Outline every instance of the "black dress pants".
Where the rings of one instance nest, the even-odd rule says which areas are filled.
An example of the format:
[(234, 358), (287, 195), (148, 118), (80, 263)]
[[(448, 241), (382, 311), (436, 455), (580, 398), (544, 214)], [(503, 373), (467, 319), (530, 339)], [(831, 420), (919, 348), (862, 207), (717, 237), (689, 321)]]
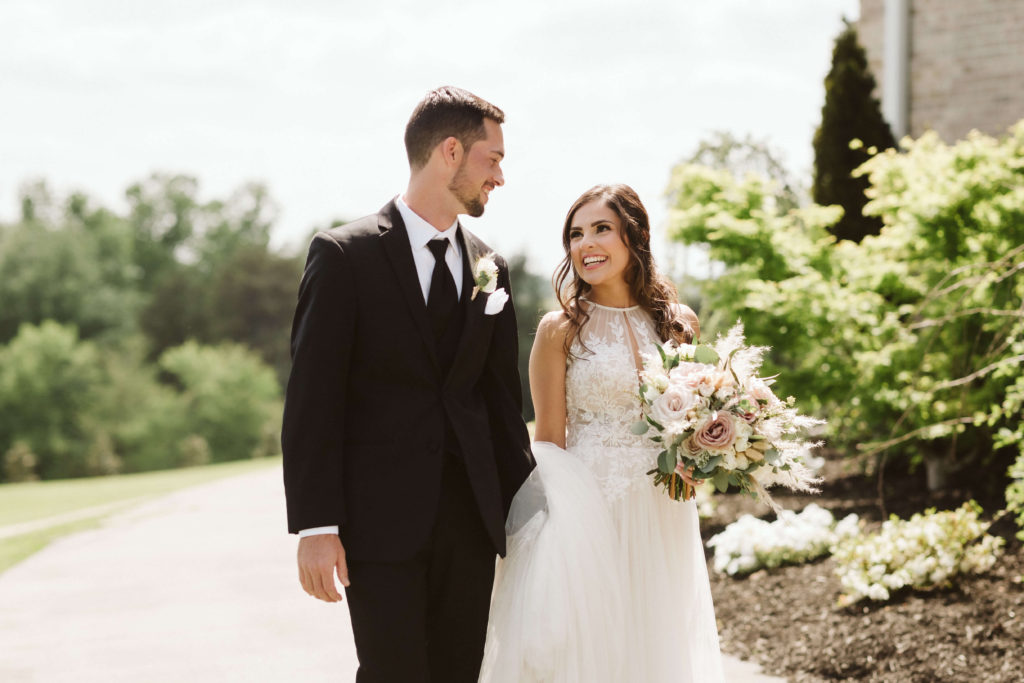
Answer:
[(346, 590), (359, 662), (356, 683), (477, 683), (485, 640), (496, 554), (482, 522), (463, 464), (457, 456), (446, 454), (437, 517), (428, 545), (407, 562), (349, 562), (350, 585)]

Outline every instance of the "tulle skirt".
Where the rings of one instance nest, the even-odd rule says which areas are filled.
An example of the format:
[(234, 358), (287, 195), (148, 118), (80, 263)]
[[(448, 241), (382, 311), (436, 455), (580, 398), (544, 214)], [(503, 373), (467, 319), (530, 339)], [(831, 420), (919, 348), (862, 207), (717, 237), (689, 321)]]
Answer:
[(629, 681), (648, 683), (712, 683), (723, 680), (718, 638), (695, 502), (674, 502), (646, 481), (639, 481), (622, 496), (610, 501), (604, 497), (594, 476), (578, 457), (549, 443), (534, 443), (537, 467), (515, 498), (507, 524), (508, 550), (497, 571), (480, 681), (488, 683), (618, 683)]

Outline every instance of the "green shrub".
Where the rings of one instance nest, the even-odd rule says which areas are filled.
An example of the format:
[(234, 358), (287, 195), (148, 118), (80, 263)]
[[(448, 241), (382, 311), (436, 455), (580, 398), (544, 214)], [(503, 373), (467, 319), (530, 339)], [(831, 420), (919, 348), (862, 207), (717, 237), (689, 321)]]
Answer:
[(24, 324), (10, 343), (0, 349), (0, 448), (7, 452), (16, 442), (36, 456), (34, 471), (42, 479), (81, 476), (89, 473), (87, 454), (96, 434), (90, 417), (104, 379), (98, 353), (92, 343), (79, 341), (75, 328), (48, 321), (38, 325)]
[(10, 482), (24, 482), (35, 481), (39, 479), (36, 470), (38, 459), (24, 441), (17, 441), (5, 452), (3, 460), (3, 480)]
[(213, 462), (241, 459), (264, 454), (267, 429), (275, 429), (280, 416), (280, 389), (273, 371), (252, 352), (238, 345), (210, 347), (188, 342), (163, 353), (158, 366), (180, 386), (189, 433), (198, 435), (205, 439)]

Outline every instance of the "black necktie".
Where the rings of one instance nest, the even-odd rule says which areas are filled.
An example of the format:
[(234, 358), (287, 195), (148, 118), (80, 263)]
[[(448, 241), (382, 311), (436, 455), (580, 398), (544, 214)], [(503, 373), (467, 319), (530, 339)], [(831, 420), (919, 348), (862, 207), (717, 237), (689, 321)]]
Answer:
[(433, 239), (427, 245), (435, 259), (435, 263), (429, 289), (427, 303), (428, 314), (436, 340), (440, 340), (445, 330), (451, 321), (457, 308), (458, 298), (455, 282), (445, 259), (445, 254), (449, 245), (449, 239)]

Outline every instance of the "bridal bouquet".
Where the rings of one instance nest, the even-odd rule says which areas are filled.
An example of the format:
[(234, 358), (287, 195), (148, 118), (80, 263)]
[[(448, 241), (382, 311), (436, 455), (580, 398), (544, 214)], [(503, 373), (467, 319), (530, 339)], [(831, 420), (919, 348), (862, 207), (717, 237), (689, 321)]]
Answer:
[(824, 421), (799, 414), (793, 406), (795, 399), (780, 400), (771, 389), (774, 379), (757, 376), (766, 347), (746, 346), (741, 322), (712, 345), (668, 343), (658, 346), (658, 355), (645, 355), (640, 390), (644, 418), (631, 427), (636, 435), (655, 429), (651, 439), (664, 447), (650, 473), (656, 486), (662, 486), (674, 500), (691, 497), (691, 490), (680, 474), (691, 469), (694, 478), (711, 480), (720, 492), (734, 486), (779, 510), (766, 489), (780, 484), (794, 490), (811, 491), (818, 480), (803, 460), (817, 444), (799, 438), (798, 433)]

